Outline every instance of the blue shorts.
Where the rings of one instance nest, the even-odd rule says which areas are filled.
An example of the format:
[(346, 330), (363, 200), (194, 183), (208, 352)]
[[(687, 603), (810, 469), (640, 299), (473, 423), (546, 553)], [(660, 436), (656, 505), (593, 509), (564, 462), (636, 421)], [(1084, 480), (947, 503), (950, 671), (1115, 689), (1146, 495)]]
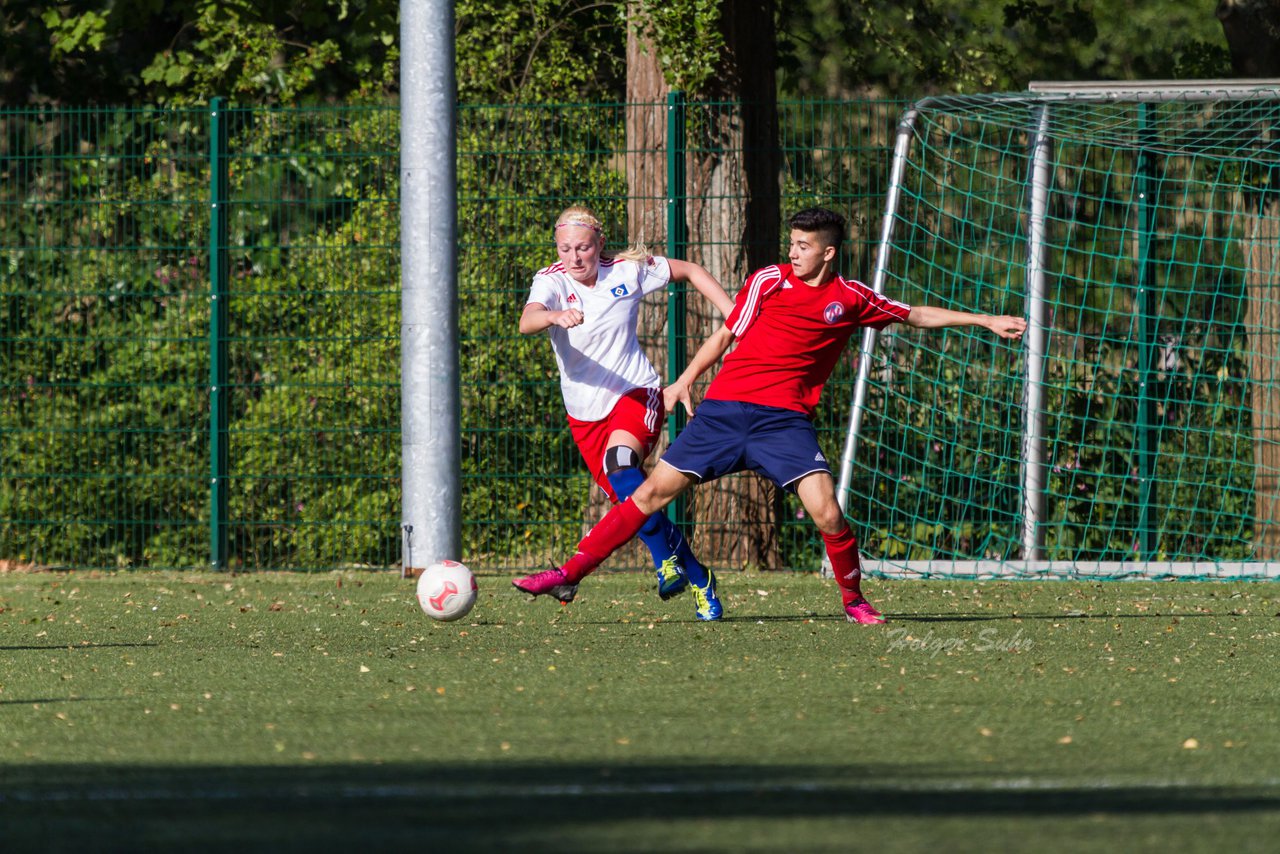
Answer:
[(830, 466), (818, 445), (816, 432), (809, 417), (802, 412), (750, 403), (708, 399), (698, 404), (694, 417), (661, 457), (662, 461), (702, 483), (743, 470), (754, 471), (768, 478), (780, 487), (791, 489), (805, 475), (816, 472), (830, 473)]

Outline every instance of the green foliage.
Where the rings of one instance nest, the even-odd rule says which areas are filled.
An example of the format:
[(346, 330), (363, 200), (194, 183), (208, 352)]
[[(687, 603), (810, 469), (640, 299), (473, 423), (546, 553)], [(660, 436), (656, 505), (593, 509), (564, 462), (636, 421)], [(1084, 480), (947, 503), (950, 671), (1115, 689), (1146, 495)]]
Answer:
[[(194, 35), (185, 48), (161, 53), (141, 72), (142, 79), (158, 97), (158, 101), (178, 104), (205, 101), (209, 92), (218, 92), (236, 102), (292, 103), (315, 82), (318, 73), (341, 58), (341, 50), (335, 39), (327, 38), (300, 45), (292, 44), (273, 21), (258, 19), (259, 7), (256, 3), (206, 0), (195, 8)], [(342, 7), (339, 20), (347, 15)]]
[[(694, 98), (720, 70), (725, 43), (721, 27), (721, 15), (734, 13), (714, 0), (644, 0), (635, 4), (631, 26), (637, 27), (654, 46), (665, 79), (670, 87)], [(768, 27), (773, 22), (757, 22)]]
[(101, 48), (106, 34), (106, 18), (92, 10), (73, 17), (63, 18), (56, 9), (50, 9), (41, 14), (41, 20), (49, 30), (52, 38), (52, 57), (56, 59), (80, 51), (96, 51)]
[[(27, 2), (6, 3), (0, 22), (0, 44), (6, 72), (0, 79), (4, 103), (202, 103), (215, 93), (254, 105), (383, 98), (397, 88), (398, 4), (390, 0), (330, 0), (301, 4), (286, 0), (216, 2), (212, 0), (96, 0), (87, 4), (52, 6)], [(913, 0), (904, 4), (876, 0), (809, 0), (798, 4), (777, 4), (776, 20), (749, 23), (777, 27), (780, 56), (779, 93), (784, 97), (846, 97), (871, 91), (895, 97), (917, 97), (928, 92), (1021, 89), (1032, 79), (1112, 79), (1214, 77), (1230, 75), (1225, 40), (1212, 9), (1145, 0), (1078, 0), (1058, 4), (1036, 0)], [(507, 3), (499, 0), (462, 0), (454, 5), (458, 93), (465, 103), (618, 101), (625, 95), (625, 49), (628, 27), (640, 28), (654, 43), (668, 84), (695, 96), (720, 70), (724, 46), (722, 14), (735, 14), (733, 6), (702, 0), (626, 3), (621, 0)]]
[(399, 5), (393, 0), (329, 0), (301, 4), (286, 0), (251, 2), (244, 0), (96, 0), (91, 4), (6, 8), (6, 75), (1, 79), (7, 104), (52, 101), (71, 104), (145, 102), (172, 105), (202, 104), (215, 94), (253, 104), (302, 103), (338, 97), (345, 99), (384, 98), (394, 80)]
[(1230, 76), (1221, 28), (1210, 8), (1121, 0), (1055, 3), (1032, 0), (994, 0), (977, 4), (963, 0), (916, 0), (893, 4), (882, 0), (811, 0), (782, 15), (779, 41), (782, 92), (843, 97), (858, 91), (913, 97), (940, 92), (1017, 91), (1033, 80), (1159, 79)]
[(620, 2), (538, 0), (517, 4), (492, 0), (460, 0), (455, 4), (457, 81), (459, 99), (464, 103), (573, 102), (604, 99), (621, 100), (625, 78), (625, 35)]

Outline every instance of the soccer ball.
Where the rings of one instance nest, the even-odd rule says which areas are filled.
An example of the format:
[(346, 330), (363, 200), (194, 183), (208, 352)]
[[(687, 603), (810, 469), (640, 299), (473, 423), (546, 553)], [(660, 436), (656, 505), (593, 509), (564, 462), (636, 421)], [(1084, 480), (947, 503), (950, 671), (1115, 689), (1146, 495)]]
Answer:
[(478, 592), (476, 580), (469, 568), (462, 563), (450, 560), (441, 560), (425, 569), (417, 581), (417, 597), (420, 607), (429, 617), (441, 621), (457, 620), (470, 612), (476, 601)]

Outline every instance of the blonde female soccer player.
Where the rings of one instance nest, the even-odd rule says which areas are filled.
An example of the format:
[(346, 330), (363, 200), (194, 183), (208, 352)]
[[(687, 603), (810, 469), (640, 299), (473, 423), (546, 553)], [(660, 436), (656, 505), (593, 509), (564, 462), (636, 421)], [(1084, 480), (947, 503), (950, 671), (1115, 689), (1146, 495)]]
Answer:
[[(697, 264), (650, 254), (643, 246), (606, 255), (601, 221), (588, 208), (577, 206), (566, 209), (557, 219), (552, 233), (559, 261), (536, 273), (519, 324), (520, 333), (532, 334), (548, 330), (561, 378), (561, 388), (572, 435), (596, 483), (615, 504), (626, 500), (644, 480), (642, 465), (657, 442), (665, 415), (661, 378), (637, 341), (637, 324), (642, 298), (676, 280), (687, 281), (726, 317), (735, 305), (715, 278)], [(661, 511), (647, 517), (637, 532), (652, 554), (660, 597), (665, 600), (693, 586), (699, 620), (716, 620), (723, 613), (715, 594), (713, 574), (699, 563), (682, 534)], [(564, 602), (573, 601), (577, 584), (554, 585), (545, 592)]]

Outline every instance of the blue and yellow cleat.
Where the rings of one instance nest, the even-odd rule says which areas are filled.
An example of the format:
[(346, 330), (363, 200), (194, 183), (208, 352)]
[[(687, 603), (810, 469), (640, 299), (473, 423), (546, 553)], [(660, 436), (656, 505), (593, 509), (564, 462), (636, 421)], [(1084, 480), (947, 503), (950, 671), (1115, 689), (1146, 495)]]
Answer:
[(689, 582), (676, 556), (666, 558), (656, 570), (658, 582), (658, 594), (661, 600), (665, 601), (682, 593), (687, 589)]
[(699, 621), (717, 621), (723, 616), (723, 608), (716, 592), (716, 580), (713, 572), (708, 568), (707, 573), (708, 582), (704, 588), (694, 584), (689, 585), (693, 591), (696, 605), (695, 615)]

